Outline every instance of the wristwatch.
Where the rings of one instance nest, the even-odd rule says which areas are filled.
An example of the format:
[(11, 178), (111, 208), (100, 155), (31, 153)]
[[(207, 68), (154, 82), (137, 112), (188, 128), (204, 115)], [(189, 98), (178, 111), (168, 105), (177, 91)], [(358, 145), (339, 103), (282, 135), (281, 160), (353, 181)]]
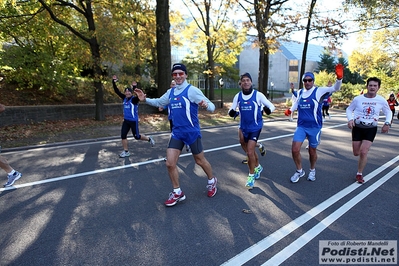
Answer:
[(390, 123), (389, 122), (385, 122), (384, 125), (390, 126)]

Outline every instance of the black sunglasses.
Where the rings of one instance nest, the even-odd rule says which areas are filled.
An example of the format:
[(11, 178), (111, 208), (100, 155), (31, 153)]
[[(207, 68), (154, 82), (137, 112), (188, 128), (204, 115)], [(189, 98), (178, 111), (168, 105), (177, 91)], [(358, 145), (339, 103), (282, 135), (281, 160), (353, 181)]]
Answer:
[(313, 79), (303, 79), (303, 82), (313, 82)]

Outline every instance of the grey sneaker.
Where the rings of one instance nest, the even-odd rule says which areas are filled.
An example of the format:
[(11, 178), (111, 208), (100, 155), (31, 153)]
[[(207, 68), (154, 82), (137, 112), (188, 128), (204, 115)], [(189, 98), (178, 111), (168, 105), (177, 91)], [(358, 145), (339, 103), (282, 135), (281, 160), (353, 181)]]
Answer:
[(121, 158), (129, 157), (130, 156), (130, 152), (128, 151), (124, 151), (118, 156)]
[(290, 180), (291, 180), (292, 183), (294, 183), (298, 182), (301, 177), (305, 176), (305, 172), (302, 168), (302, 172), (300, 172), (296, 171), (294, 175), (292, 176)]
[(315, 181), (316, 179), (315, 174), (316, 176), (316, 171), (314, 170), (312, 171), (310, 171), (308, 176), (307, 179), (309, 181)]
[(4, 184), (4, 187), (8, 187), (12, 186), (15, 182), (16, 181), (21, 178), (22, 174), (19, 172), (15, 171), (14, 174), (10, 175), (8, 175), (8, 180), (6, 184)]
[(153, 146), (155, 145), (155, 141), (152, 136), (149, 136), (149, 141), (152, 147)]
[(261, 143), (259, 143), (259, 150), (261, 154), (261, 156), (264, 156), (266, 154), (266, 150), (263, 144)]

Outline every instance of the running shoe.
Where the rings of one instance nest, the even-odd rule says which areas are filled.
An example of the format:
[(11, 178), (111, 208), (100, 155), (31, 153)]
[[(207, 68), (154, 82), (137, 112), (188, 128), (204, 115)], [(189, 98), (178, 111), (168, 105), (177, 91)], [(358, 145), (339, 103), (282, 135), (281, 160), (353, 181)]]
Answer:
[(128, 151), (124, 151), (118, 156), (121, 158), (129, 157), (130, 156), (130, 152)]
[(291, 180), (292, 183), (294, 183), (298, 182), (301, 177), (305, 176), (305, 172), (303, 169), (302, 172), (300, 172), (296, 171), (294, 175), (292, 176), (290, 180)]
[(177, 202), (182, 201), (186, 199), (186, 196), (185, 196), (183, 191), (179, 194), (172, 192), (169, 194), (169, 198), (165, 201), (165, 205), (168, 206), (173, 206), (177, 204)]
[(255, 179), (254, 175), (248, 175), (247, 181), (245, 186), (249, 189), (253, 189), (255, 181)]
[(256, 180), (260, 178), (260, 175), (263, 170), (263, 168), (259, 163), (258, 167), (255, 167), (254, 172), (254, 177)]
[(315, 181), (316, 180), (316, 176), (314, 175), (316, 175), (316, 171), (314, 170), (312, 171), (310, 171), (308, 176), (307, 179), (309, 181)]
[(363, 184), (364, 182), (363, 176), (358, 174), (357, 176), (356, 174), (356, 179), (358, 183)]
[(245, 158), (247, 159), (242, 160), (242, 164), (247, 164), (248, 162), (248, 157)]
[(266, 154), (266, 150), (263, 144), (261, 143), (259, 143), (259, 150), (261, 154), (261, 156), (264, 156)]
[(208, 193), (208, 197), (212, 197), (215, 196), (215, 195), (217, 191), (217, 179), (218, 178), (214, 177), (214, 182), (213, 184), (209, 184), (207, 185)]
[(191, 150), (189, 145), (186, 145), (186, 151), (188, 154)]
[(149, 136), (149, 141), (152, 147), (155, 145), (155, 141), (152, 136)]
[(6, 184), (4, 184), (4, 187), (8, 187), (12, 186), (15, 182), (16, 181), (21, 178), (22, 174), (20, 172), (16, 171), (15, 170), (14, 174), (8, 175), (8, 180)]

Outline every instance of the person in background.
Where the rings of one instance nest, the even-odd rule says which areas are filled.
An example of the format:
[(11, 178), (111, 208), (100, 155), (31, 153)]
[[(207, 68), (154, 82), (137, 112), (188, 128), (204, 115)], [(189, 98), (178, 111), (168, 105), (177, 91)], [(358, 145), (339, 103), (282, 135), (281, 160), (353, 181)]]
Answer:
[[(260, 178), (263, 167), (259, 164), (259, 160), (255, 150), (256, 144), (261, 132), (263, 126), (262, 109), (268, 115), (275, 110), (274, 106), (266, 97), (263, 93), (253, 89), (252, 84), (252, 79), (250, 73), (245, 73), (240, 76), (241, 92), (237, 93), (234, 98), (230, 109), (228, 113), (231, 117), (235, 118), (239, 113), (240, 117), (240, 126), (239, 130), (242, 132), (243, 140), (241, 143), (241, 136), (239, 133), (240, 142), (243, 149), (247, 154), (249, 172), (245, 186), (251, 190), (254, 186), (255, 180)], [(238, 107), (239, 112), (235, 111)]]
[[(296, 101), (297, 97), (297, 91), (296, 91), (293, 83), (290, 83), (290, 91), (292, 94), (291, 98), (291, 102), (294, 103)], [(292, 122), (294, 121), (293, 115), (294, 117), (294, 112), (292, 112), (290, 116), (290, 117), (289, 121)]]
[(381, 96), (376, 93), (379, 91), (381, 84), (381, 80), (375, 77), (371, 77), (366, 81), (367, 93), (355, 97), (346, 110), (346, 114), (348, 122), (348, 127), (352, 132), (352, 148), (354, 156), (359, 156), (357, 173), (356, 174), (356, 181), (361, 184), (364, 183), (363, 175), (363, 171), (367, 163), (367, 155), (376, 135), (380, 111), (382, 111), (385, 115), (385, 122), (381, 130), (382, 133), (388, 133), (388, 132), (392, 118), (392, 113), (387, 101)]
[(136, 140), (148, 141), (152, 146), (156, 145), (154, 139), (150, 136), (148, 137), (139, 133), (139, 129), (138, 125), (139, 123), (138, 110), (139, 98), (133, 96), (133, 89), (137, 88), (137, 83), (133, 80), (131, 87), (126, 87), (123, 94), (119, 89), (116, 84), (118, 80), (116, 75), (114, 75), (112, 81), (114, 91), (123, 101), (123, 108), (124, 120), (122, 124), (121, 133), (122, 144), (124, 151), (118, 156), (121, 158), (129, 157), (130, 153), (128, 149), (128, 144), (127, 135), (131, 129), (132, 130), (133, 136)]
[(297, 127), (294, 133), (291, 150), (293, 160), (297, 169), (294, 174), (289, 180), (293, 183), (297, 183), (301, 177), (305, 176), (305, 172), (302, 168), (301, 146), (305, 139), (308, 139), (309, 145), (308, 149), (310, 165), (310, 171), (307, 180), (312, 181), (316, 181), (316, 172), (315, 168), (317, 159), (317, 146), (319, 145), (322, 126), (322, 99), (327, 93), (331, 93), (340, 90), (343, 76), (343, 65), (337, 64), (335, 68), (335, 71), (337, 79), (335, 85), (331, 87), (318, 87), (314, 86), (315, 78), (313, 72), (307, 72), (304, 74), (302, 79), (304, 88), (298, 91), (298, 95), (297, 100), (290, 109), (285, 110), (285, 115), (289, 116), (294, 110), (298, 111)]
[(388, 99), (387, 102), (389, 106), (392, 113), (392, 118), (390, 123), (392, 126), (393, 120), (394, 115), (395, 117), (395, 106), (398, 106), (399, 105), (396, 99), (395, 100), (395, 95), (392, 93)]
[[(4, 187), (9, 187), (11, 186), (18, 180), (22, 177), (22, 173), (19, 172), (13, 169), (8, 162), (4, 157), (0, 155), (0, 166), (7, 174), (8, 181), (4, 184)], [(5, 111), (5, 106), (2, 104), (0, 104), (0, 113)]]
[[(323, 123), (325, 120), (326, 114), (330, 120), (331, 118), (331, 117), (329, 113), (329, 108), (332, 101), (331, 99), (332, 93), (328, 93), (323, 99), (322, 113), (323, 117)], [(330, 81), (329, 81), (327, 86), (330, 87), (332, 86), (332, 82)]]
[(322, 111), (323, 121), (325, 121), (325, 120), (326, 114), (330, 120), (331, 118), (331, 117), (329, 113), (329, 109), (331, 101), (331, 97), (332, 93), (329, 93), (323, 100)]
[(201, 90), (193, 86), (187, 82), (187, 70), (185, 64), (177, 63), (172, 66), (172, 76), (176, 83), (176, 87), (168, 89), (166, 93), (159, 98), (152, 99), (147, 98), (143, 91), (139, 89), (135, 90), (140, 100), (148, 104), (156, 107), (169, 105), (171, 116), (173, 123), (173, 127), (166, 154), (166, 165), (173, 189), (165, 203), (166, 206), (173, 206), (186, 199), (184, 192), (180, 189), (179, 174), (177, 163), (182, 150), (185, 145), (189, 145), (193, 156), (197, 165), (201, 167), (207, 176), (208, 180), (207, 185), (207, 197), (214, 197), (217, 192), (217, 179), (213, 174), (211, 165), (205, 157), (201, 139), (202, 138), (198, 116), (198, 111), (199, 107), (203, 108), (211, 112), (215, 111), (215, 106), (209, 99), (205, 97)]

